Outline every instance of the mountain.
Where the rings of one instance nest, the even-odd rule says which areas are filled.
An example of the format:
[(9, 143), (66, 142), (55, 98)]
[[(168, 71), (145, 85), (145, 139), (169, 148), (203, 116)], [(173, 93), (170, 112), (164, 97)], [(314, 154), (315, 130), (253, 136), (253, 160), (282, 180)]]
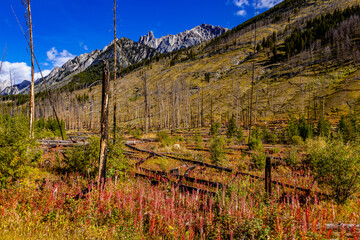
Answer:
[[(65, 85), (71, 81), (79, 79), (78, 74), (83, 72), (86, 70), (99, 67), (101, 61), (106, 58), (110, 63), (113, 61), (114, 51), (114, 40), (107, 46), (106, 46), (101, 50), (95, 50), (91, 52), (80, 55), (68, 61), (62, 66), (59, 68), (54, 68), (48, 76), (44, 77), (44, 80), (38, 79), (35, 83), (35, 92), (45, 91), (46, 87), (44, 83), (50, 88), (57, 88)], [(125, 68), (155, 56), (159, 53), (154, 49), (140, 43), (135, 42), (127, 38), (122, 38), (116, 40), (118, 68), (120, 69)], [(31, 87), (28, 87), (21, 90), (20, 93), (29, 93)], [(96, 71), (96, 77), (100, 77), (99, 71)]]
[(3, 80), (5, 81), (0, 81), (0, 92), (1, 92), (6, 88), (10, 86), (11, 86), (11, 84), (9, 80)]
[(190, 30), (185, 30), (187, 31), (174, 35), (167, 35), (160, 38), (155, 38), (153, 33), (151, 30), (146, 36), (141, 36), (139, 42), (148, 46), (156, 49), (162, 53), (170, 52), (184, 48), (190, 47), (209, 40), (219, 36), (229, 30), (218, 26), (216, 27), (211, 25), (205, 24), (196, 27)]
[(24, 89), (30, 86), (31, 82), (27, 80), (24, 80), (24, 81), (11, 87), (12, 86), (7, 86), (6, 88), (1, 91), (0, 90), (0, 95), (4, 95), (2, 96), (9, 95), (15, 95), (19, 93)]

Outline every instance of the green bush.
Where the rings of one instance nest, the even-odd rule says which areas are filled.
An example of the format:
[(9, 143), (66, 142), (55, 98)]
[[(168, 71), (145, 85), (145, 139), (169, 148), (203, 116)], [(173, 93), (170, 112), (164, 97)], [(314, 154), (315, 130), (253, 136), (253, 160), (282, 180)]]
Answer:
[(236, 122), (233, 114), (229, 121), (227, 125), (227, 128), (226, 135), (228, 139), (233, 139), (236, 135), (237, 133), (237, 129)]
[(300, 136), (304, 141), (307, 139), (312, 137), (314, 132), (314, 129), (312, 124), (308, 124), (305, 119), (306, 118), (302, 117), (298, 120), (297, 120), (292, 116), (287, 127), (287, 137), (289, 142), (291, 142), (292, 138), (295, 136)]
[(133, 133), (134, 138), (138, 139), (142, 139), (142, 135), (143, 137), (141, 129), (137, 128), (136, 128)]
[(321, 186), (325, 186), (329, 188), (333, 196), (338, 203), (343, 203), (353, 194), (359, 190), (360, 182), (360, 147), (352, 147), (343, 143), (342, 141), (337, 141), (327, 142), (321, 138), (316, 140), (307, 141), (307, 150), (308, 154), (307, 161), (316, 179)]
[(325, 118), (321, 117), (318, 122), (316, 129), (316, 135), (322, 137), (329, 137), (331, 132), (331, 125), (329, 121), (324, 119)]
[(262, 150), (263, 148), (263, 146), (261, 136), (261, 132), (259, 128), (257, 127), (251, 131), (251, 137), (248, 143), (250, 151), (251, 150)]
[(161, 142), (163, 146), (169, 146), (173, 144), (174, 142), (172, 138), (168, 135), (168, 133), (161, 131), (159, 132), (157, 132), (157, 141)]
[(357, 123), (357, 118), (355, 115), (351, 115), (347, 116), (342, 115), (338, 125), (338, 131), (345, 142), (355, 141), (357, 139), (359, 131), (360, 131), (359, 127)]
[(1, 115), (0, 120), (0, 187), (7, 187), (12, 182), (16, 181), (25, 177), (29, 170), (36, 165), (36, 164), (40, 159), (43, 152), (37, 149), (37, 143), (35, 140), (29, 139), (29, 118), (19, 115), (11, 118), (9, 115)]
[(270, 236), (271, 231), (270, 227), (260, 218), (257, 218), (257, 217), (250, 220), (245, 220), (245, 221), (241, 226), (241, 232), (242, 236), (241, 239), (253, 239), (264, 240), (269, 239), (269, 234)]
[(212, 123), (212, 124), (210, 128), (210, 133), (209, 133), (211, 137), (213, 137), (218, 136), (221, 125), (219, 122), (216, 122)]
[(303, 145), (304, 143), (303, 139), (299, 136), (292, 136), (291, 141), (290, 143), (294, 145)]
[(68, 173), (78, 173), (82, 174), (91, 178), (95, 177), (97, 173), (100, 149), (100, 139), (97, 135), (89, 139), (89, 144), (84, 146), (75, 146), (71, 149), (68, 149), (65, 153), (66, 158), (65, 161), (66, 165), (64, 170)]
[[(67, 158), (65, 161), (66, 165), (64, 169), (67, 173), (79, 173), (90, 178), (94, 178), (98, 173), (98, 165), (100, 150), (100, 139), (97, 135), (89, 139), (89, 144), (84, 146), (76, 146), (71, 149), (67, 150), (66, 154)], [(118, 140), (115, 144), (111, 141), (108, 141), (107, 171), (107, 177), (112, 177), (116, 175), (121, 175), (125, 169), (129, 167), (128, 162), (124, 156), (123, 151), (124, 144), (122, 138), (118, 136)]]
[(193, 139), (197, 148), (202, 148), (203, 139), (200, 133), (199, 132), (195, 132), (194, 137), (193, 135)]
[(264, 151), (258, 150), (252, 154), (252, 158), (251, 161), (253, 165), (254, 168), (258, 170), (263, 170), (265, 168), (266, 162), (266, 153), (265, 155)]
[(61, 132), (62, 131), (63, 134), (65, 139), (67, 138), (65, 128), (65, 123), (62, 119), (58, 120), (60, 121), (61, 130), (60, 132), (60, 128), (59, 125), (56, 119), (54, 119), (51, 117), (47, 118), (49, 119), (36, 119), (34, 123), (36, 136), (38, 138), (50, 137), (54, 136), (61, 137)]
[(289, 166), (295, 168), (299, 166), (300, 164), (300, 159), (298, 151), (299, 149), (296, 147), (292, 147), (289, 151), (286, 157), (285, 158), (285, 163)]
[(226, 164), (226, 160), (225, 143), (225, 139), (222, 137), (216, 136), (211, 139), (210, 146), (210, 158), (213, 164), (220, 166), (224, 166)]
[(245, 139), (244, 132), (243, 134), (243, 130), (240, 126), (237, 130), (236, 137), (236, 141), (239, 145), (240, 144), (244, 143)]
[(307, 139), (312, 137), (313, 135), (314, 130), (312, 125), (307, 123), (304, 117), (301, 117), (299, 120), (298, 126), (299, 136), (305, 141)]
[(272, 144), (276, 144), (277, 140), (277, 138), (276, 134), (275, 134), (268, 129), (266, 125), (265, 124), (262, 128), (261, 133), (262, 139), (267, 143)]

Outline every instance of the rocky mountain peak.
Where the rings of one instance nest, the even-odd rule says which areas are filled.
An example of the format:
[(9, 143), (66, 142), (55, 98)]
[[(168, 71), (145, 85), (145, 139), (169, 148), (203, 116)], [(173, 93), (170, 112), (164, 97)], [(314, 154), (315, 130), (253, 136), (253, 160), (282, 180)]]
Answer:
[(220, 35), (226, 32), (228, 29), (217, 26), (217, 27), (204, 23), (190, 30), (187, 30), (181, 33), (174, 35), (167, 35), (160, 38), (155, 38), (153, 32), (151, 31), (146, 35), (140, 37), (139, 42), (148, 46), (156, 49), (162, 53), (174, 51), (183, 48), (191, 47), (204, 41), (207, 41)]
[[(43, 81), (51, 88), (61, 87), (73, 79), (73, 76), (90, 68), (100, 63), (103, 59), (107, 59), (111, 63), (114, 55), (114, 45), (117, 47), (117, 52), (118, 68), (125, 68), (131, 65), (153, 57), (159, 53), (156, 50), (140, 43), (135, 42), (127, 38), (124, 37), (116, 40), (116, 44), (115, 45), (114, 40), (108, 45), (101, 50), (97, 49), (89, 53), (82, 54), (68, 61), (60, 67), (53, 69), (50, 74), (42, 79), (38, 79), (35, 83), (35, 91), (37, 92), (45, 90), (45, 87)], [(21, 90), (19, 89), (20, 93), (27, 93), (30, 89), (28, 87)]]

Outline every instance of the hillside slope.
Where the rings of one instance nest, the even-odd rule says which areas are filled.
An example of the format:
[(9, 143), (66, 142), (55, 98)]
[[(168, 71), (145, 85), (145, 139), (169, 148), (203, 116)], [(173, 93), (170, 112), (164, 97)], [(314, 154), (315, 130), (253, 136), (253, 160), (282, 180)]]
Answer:
[[(233, 113), (236, 117), (237, 122), (246, 126), (249, 122), (251, 99), (253, 103), (253, 121), (258, 122), (287, 117), (291, 114), (302, 115), (317, 119), (322, 115), (329, 116), (349, 112), (359, 108), (360, 102), (359, 64), (360, 60), (359, 47), (360, 32), (359, 9), (346, 9), (357, 1), (314, 1), (286, 0), (270, 10), (242, 24), (219, 37), (191, 48), (157, 56), (149, 60), (119, 71), (118, 85), (119, 119), (127, 126), (142, 126), (144, 119), (144, 78), (147, 78), (149, 89), (150, 123), (152, 127), (163, 128), (193, 127), (209, 123), (211, 120), (225, 122)], [(65, 90), (58, 95), (62, 102), (59, 112), (70, 128), (78, 128), (96, 126), (99, 120), (101, 85), (73, 92)], [(251, 90), (253, 63), (254, 65), (254, 77), (253, 92)], [(75, 106), (79, 109), (81, 116), (74, 116)], [(254, 54), (254, 44), (255, 28), (257, 42)], [(323, 36), (318, 34), (319, 30), (324, 31)]]

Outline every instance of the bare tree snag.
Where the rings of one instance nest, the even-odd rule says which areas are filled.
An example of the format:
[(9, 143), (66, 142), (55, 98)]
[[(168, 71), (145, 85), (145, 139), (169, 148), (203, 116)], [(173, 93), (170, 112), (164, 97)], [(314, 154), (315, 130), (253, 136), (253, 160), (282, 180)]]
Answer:
[(145, 133), (147, 133), (149, 128), (149, 124), (148, 120), (149, 112), (148, 92), (147, 77), (146, 71), (145, 70), (144, 77), (144, 97), (145, 95), (144, 102), (144, 121), (145, 129)]
[(271, 197), (272, 192), (271, 189), (271, 158), (269, 157), (266, 158), (265, 173), (265, 190), (268, 195), (268, 197)]
[(7, 46), (5, 44), (5, 46), (2, 58), (0, 68), (0, 74), (1, 72), (3, 63), (6, 51)]
[(103, 187), (105, 183), (106, 173), (107, 148), (108, 140), (108, 121), (109, 99), (109, 84), (110, 78), (109, 67), (109, 63), (105, 60), (103, 60), (104, 64), (103, 71), (102, 94), (102, 100), (101, 117), (100, 121), (101, 125), (101, 133), (100, 146), (99, 167), (98, 180), (97, 182), (99, 187)]
[[(27, 42), (27, 43), (31, 50), (32, 66), (32, 82), (31, 87), (33, 90), (33, 83), (34, 79), (33, 75), (34, 71), (34, 64), (33, 59), (34, 59), (36, 63), (40, 73), (42, 79), (42, 83), (45, 84), (45, 88), (47, 93), (49, 97), (50, 103), (52, 107), (54, 114), (58, 124), (62, 139), (63, 140), (64, 140), (64, 136), (59, 118), (54, 106), (54, 104), (52, 100), (52, 96), (50, 91), (47, 86), (47, 84), (44, 80), (44, 78), (39, 64), (33, 50), (32, 28), (31, 15), (30, 4), (30, 0), (26, 0), (26, 2), (23, 0), (24, 5), (28, 4), (28, 13), (29, 17), (28, 21), (30, 21), (27, 23), (30, 29), (30, 43), (16, 15), (14, 10), (11, 5), (11, 8), (15, 17), (24, 36)], [(34, 97), (34, 95), (32, 99), (31, 97), (31, 101)], [(31, 122), (31, 118), (30, 116), (30, 120)]]
[(114, 71), (113, 69), (114, 73), (113, 94), (113, 141), (115, 144), (116, 140), (116, 131), (117, 125), (116, 121), (117, 105), (116, 100), (117, 102), (116, 91), (116, 74), (117, 56), (117, 46), (116, 27), (116, 0), (114, 0)]
[[(254, 42), (254, 47), (252, 63), (252, 72), (251, 91), (250, 98), (250, 102), (249, 125), (249, 141), (250, 143), (251, 133), (252, 122), (253, 102), (253, 96), (255, 80), (255, 62), (256, 46), (257, 28), (257, 22), (255, 21)], [(257, 4), (258, 4), (257, 0), (256, 0), (255, 7), (255, 16), (257, 13)]]
[(30, 138), (34, 138), (34, 101), (35, 101), (34, 94), (34, 61), (33, 42), (32, 23), (31, 15), (31, 11), (30, 0), (26, 0), (26, 2), (22, 0), (22, 3), (26, 6), (27, 10), (26, 17), (27, 25), (29, 29), (30, 41), (31, 61), (31, 79), (30, 98), (30, 109), (29, 132), (29, 136)]

